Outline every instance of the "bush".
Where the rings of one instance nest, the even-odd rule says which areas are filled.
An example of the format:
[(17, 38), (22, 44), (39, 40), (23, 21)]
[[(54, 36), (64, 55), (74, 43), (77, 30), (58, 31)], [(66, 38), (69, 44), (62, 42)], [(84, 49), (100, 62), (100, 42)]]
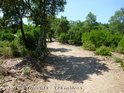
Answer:
[(22, 68), (22, 73), (25, 75), (29, 75), (31, 72), (31, 68), (27, 66), (26, 66)]
[(100, 46), (102, 47), (96, 49), (96, 54), (99, 55), (107, 56), (111, 56), (111, 52), (109, 48), (104, 46)]
[(86, 42), (84, 42), (83, 45), (84, 49), (90, 50), (93, 51), (96, 49), (94, 44), (92, 42), (88, 41)]
[(33, 35), (29, 33), (27, 33), (25, 34), (26, 38), (26, 48), (29, 50), (35, 50), (37, 45), (36, 46), (36, 42), (35, 39)]
[(18, 48), (14, 42), (12, 42), (10, 48), (11, 46), (11, 50), (13, 57), (19, 57), (20, 55), (19, 50), (18, 52)]
[(95, 46), (96, 47), (98, 48), (99, 47), (103, 45), (106, 38), (105, 33), (105, 31), (100, 31), (97, 30), (93, 31), (83, 34), (82, 41), (84, 43), (88, 41), (92, 42)]
[(92, 42), (95, 46), (97, 48), (101, 47), (99, 46), (104, 46), (113, 48), (114, 50), (118, 45), (118, 41), (119, 43), (122, 38), (122, 35), (119, 33), (115, 33), (113, 34), (106, 30), (95, 30), (93, 31), (84, 33), (82, 36), (82, 43), (84, 43), (88, 41)]
[(18, 46), (18, 50), (17, 51), (19, 52), (19, 56), (24, 57), (29, 55), (29, 51), (23, 46)]
[(0, 55), (5, 55), (3, 56), (11, 57), (12, 55), (11, 48), (10, 47), (11, 43), (8, 41), (0, 41)]
[(12, 55), (11, 48), (9, 47), (3, 47), (1, 48), (0, 46), (0, 55), (2, 55), (8, 57), (12, 57)]
[(118, 44), (118, 46), (116, 50), (116, 51), (120, 53), (124, 53), (124, 37), (123, 37)]
[(8, 41), (0, 41), (0, 47), (9, 47), (11, 43)]
[(108, 46), (112, 48), (116, 48), (118, 45), (118, 41), (119, 43), (122, 38), (122, 34), (118, 33), (113, 33), (115, 34), (111, 34), (108, 36), (107, 37), (105, 44), (105, 46)]
[(75, 27), (72, 27), (68, 32), (68, 39), (69, 43), (68, 41), (69, 44), (81, 45), (82, 44), (81, 40), (82, 36), (82, 32), (84, 32)]
[(7, 40), (5, 41), (10, 41), (14, 40), (15, 36), (13, 34), (9, 33), (3, 33), (1, 36), (1, 41)]
[[(32, 34), (33, 33), (28, 33), (30, 32), (26, 33), (25, 32), (26, 44), (26, 49), (29, 50), (35, 50), (37, 45), (37, 41), (36, 40)], [(14, 41), (16, 41), (17, 45), (20, 46), (25, 46), (23, 40), (23, 38), (21, 34), (18, 34)]]
[(58, 38), (59, 42), (64, 43), (68, 43), (68, 38), (66, 37), (68, 37), (65, 33), (61, 33), (59, 37)]

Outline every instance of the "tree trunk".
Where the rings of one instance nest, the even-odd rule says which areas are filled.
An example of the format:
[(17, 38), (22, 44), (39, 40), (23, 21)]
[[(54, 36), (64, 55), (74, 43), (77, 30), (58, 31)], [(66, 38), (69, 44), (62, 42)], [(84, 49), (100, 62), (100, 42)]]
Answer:
[(20, 19), (20, 27), (23, 39), (23, 41), (26, 48), (26, 38), (24, 32), (23, 25), (23, 21), (24, 20)]
[(47, 19), (46, 14), (46, 9), (45, 0), (44, 1), (44, 3), (42, 7), (43, 14), (41, 15), (40, 24), (40, 31), (39, 35), (38, 46), (36, 50), (36, 51), (38, 55), (38, 57), (43, 58), (45, 58), (48, 54), (46, 40), (46, 23)]

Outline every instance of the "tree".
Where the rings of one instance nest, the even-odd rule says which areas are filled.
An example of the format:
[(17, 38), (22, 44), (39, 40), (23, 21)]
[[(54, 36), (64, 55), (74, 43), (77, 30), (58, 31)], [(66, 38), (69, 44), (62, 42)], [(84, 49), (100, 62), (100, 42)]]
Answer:
[(70, 27), (69, 25), (69, 21), (65, 18), (67, 17), (63, 17), (62, 15), (59, 26), (60, 27), (60, 31), (65, 33), (65, 36)]
[(79, 21), (74, 21), (76, 22), (71, 22), (70, 24), (71, 26), (68, 32), (69, 42), (69, 43), (78, 45), (82, 45), (81, 44), (82, 33), (86, 30), (83, 28), (84, 23)]
[(65, 38), (68, 31), (70, 28), (70, 24), (66, 17), (61, 16), (61, 18), (56, 18), (52, 23), (52, 28), (55, 32), (55, 37), (58, 39), (59, 38), (61, 34), (65, 34), (64, 35)]
[(26, 0), (27, 3), (30, 10), (30, 16), (33, 22), (36, 26), (40, 26), (40, 30), (39, 37), (38, 45), (36, 50), (39, 57), (42, 56), (43, 56), (43, 57), (47, 55), (47, 49), (46, 40), (46, 36), (47, 24), (49, 23), (48, 18), (52, 16), (54, 18), (57, 13), (62, 11), (64, 10), (64, 6), (66, 3), (66, 1), (64, 0)]
[(91, 31), (96, 24), (97, 23), (96, 20), (96, 16), (91, 12), (90, 11), (86, 17), (86, 20), (84, 25), (87, 30), (90, 31)]
[(26, 38), (24, 33), (23, 24), (23, 18), (27, 16), (26, 15), (28, 12), (28, 7), (26, 5), (25, 0), (13, 0), (15, 1), (11, 0), (2, 0), (0, 3), (1, 6), (0, 7), (1, 8), (3, 13), (3, 18), (9, 23), (5, 25), (9, 26), (15, 24), (19, 24), (20, 26), (21, 31), (23, 39), (25, 45), (26, 47)]
[(114, 15), (110, 18), (109, 23), (110, 21), (110, 25), (109, 26), (111, 31), (115, 32), (118, 31), (122, 33), (124, 33), (124, 8), (119, 9), (121, 10), (116, 11)]

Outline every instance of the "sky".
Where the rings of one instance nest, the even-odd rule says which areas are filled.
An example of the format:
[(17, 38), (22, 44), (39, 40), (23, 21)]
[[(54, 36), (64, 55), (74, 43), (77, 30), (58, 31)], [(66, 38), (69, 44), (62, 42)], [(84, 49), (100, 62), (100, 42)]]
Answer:
[(66, 16), (68, 20), (76, 21), (78, 20), (83, 21), (85, 20), (88, 13), (91, 12), (95, 15), (96, 15), (97, 19), (97, 22), (106, 23), (108, 23), (108, 21), (110, 18), (110, 17), (114, 15), (115, 11), (119, 10), (120, 8), (124, 8), (124, 0), (67, 0), (67, 5), (65, 5), (65, 9), (64, 12), (58, 14), (57, 17)]
[[(76, 21), (78, 20), (83, 21), (85, 20), (88, 13), (91, 12), (95, 15), (96, 15), (97, 19), (97, 22), (106, 23), (108, 23), (108, 21), (110, 18), (110, 17), (114, 15), (115, 11), (119, 10), (120, 8), (124, 8), (124, 0), (66, 0), (67, 2), (66, 6), (65, 4), (65, 8), (64, 12), (59, 13), (59, 14), (56, 16), (60, 18), (62, 16), (66, 16), (68, 20)], [(26, 19), (24, 19), (24, 23), (28, 23)], [(3, 15), (1, 14), (0, 14), (1, 17)]]

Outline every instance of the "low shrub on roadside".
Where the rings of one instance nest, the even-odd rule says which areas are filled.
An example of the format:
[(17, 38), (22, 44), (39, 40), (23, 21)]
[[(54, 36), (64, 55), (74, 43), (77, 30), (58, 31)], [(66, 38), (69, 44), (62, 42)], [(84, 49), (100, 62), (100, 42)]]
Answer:
[(96, 49), (94, 44), (92, 42), (88, 41), (84, 43), (83, 42), (83, 47), (84, 49), (94, 51)]
[(27, 66), (26, 66), (22, 68), (22, 74), (25, 75), (29, 75), (31, 72), (31, 68)]
[(124, 37), (123, 37), (118, 44), (118, 46), (116, 50), (117, 52), (122, 53), (124, 54)]
[(96, 53), (97, 55), (110, 56), (112, 55), (110, 49), (108, 47), (102, 46), (96, 49)]

